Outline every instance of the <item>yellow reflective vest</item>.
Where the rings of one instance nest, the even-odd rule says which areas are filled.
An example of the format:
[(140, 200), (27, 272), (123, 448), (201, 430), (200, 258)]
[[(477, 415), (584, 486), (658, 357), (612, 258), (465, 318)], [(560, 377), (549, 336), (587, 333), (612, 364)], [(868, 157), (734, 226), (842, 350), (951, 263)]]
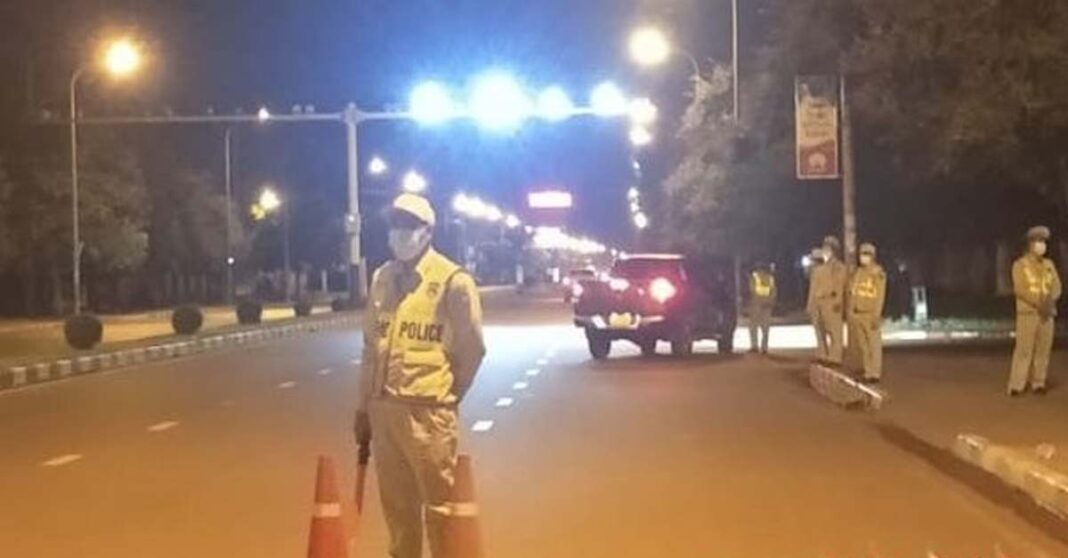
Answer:
[(772, 304), (776, 295), (776, 284), (774, 275), (761, 271), (752, 271), (750, 278), (750, 288), (751, 302), (759, 304)]
[(861, 266), (857, 268), (851, 280), (849, 304), (851, 314), (873, 314), (881, 317), (884, 308), (886, 289), (886, 276), (882, 267), (877, 264), (873, 264), (869, 266)]
[(377, 343), (371, 396), (386, 396), (413, 403), (447, 405), (456, 403), (456, 397), (452, 391), (454, 379), (449, 359), (445, 349), (448, 321), (444, 315), (443, 301), (453, 277), (462, 271), (460, 267), (432, 249), (415, 266), (415, 279), (419, 281), (410, 292), (399, 282), (406, 276), (397, 262), (388, 263), (375, 273), (370, 296), (376, 319)]
[(1029, 254), (1018, 258), (1013, 266), (1012, 272), (1018, 313), (1032, 314), (1037, 313), (1040, 306), (1044, 304), (1056, 302), (1062, 295), (1062, 285), (1056, 268), (1050, 259)]

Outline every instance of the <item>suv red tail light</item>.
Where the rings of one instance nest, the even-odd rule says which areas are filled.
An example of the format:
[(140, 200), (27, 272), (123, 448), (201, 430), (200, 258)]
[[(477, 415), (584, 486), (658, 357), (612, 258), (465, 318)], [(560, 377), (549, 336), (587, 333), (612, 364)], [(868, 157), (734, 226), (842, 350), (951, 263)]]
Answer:
[(649, 286), (649, 292), (651, 297), (658, 302), (662, 304), (674, 297), (677, 293), (677, 288), (667, 279), (662, 277), (658, 277), (651, 282)]

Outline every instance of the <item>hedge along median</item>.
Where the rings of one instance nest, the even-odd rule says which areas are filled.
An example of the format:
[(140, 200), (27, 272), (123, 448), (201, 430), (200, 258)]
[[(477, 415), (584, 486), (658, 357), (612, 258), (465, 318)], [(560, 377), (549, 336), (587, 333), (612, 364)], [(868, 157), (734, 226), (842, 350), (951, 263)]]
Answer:
[(359, 314), (352, 312), (318, 314), (308, 318), (295, 318), (273, 321), (270, 325), (230, 326), (191, 336), (174, 335), (150, 338), (118, 345), (102, 351), (81, 353), (37, 360), (0, 369), (0, 391), (57, 380), (73, 376), (108, 370), (228, 348), (264, 343), (304, 333), (314, 333), (325, 329), (358, 326), (360, 322)]

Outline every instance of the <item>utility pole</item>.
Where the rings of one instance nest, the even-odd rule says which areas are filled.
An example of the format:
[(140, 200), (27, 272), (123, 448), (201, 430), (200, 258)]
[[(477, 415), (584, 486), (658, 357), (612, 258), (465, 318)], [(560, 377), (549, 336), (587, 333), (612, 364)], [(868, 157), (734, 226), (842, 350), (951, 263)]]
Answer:
[(840, 77), (840, 94), (842, 133), (842, 166), (844, 257), (846, 264), (852, 268), (855, 264), (857, 245), (857, 225), (855, 201), (856, 191), (852, 128), (849, 104), (847, 95), (846, 78), (843, 73)]
[(232, 196), (232, 127), (226, 127), (224, 135), (224, 174), (226, 209), (226, 229), (225, 233), (226, 251), (226, 293), (225, 300), (228, 305), (232, 305), (234, 290), (233, 280), (235, 259), (233, 255), (232, 228), (233, 201)]
[(733, 93), (733, 121), (736, 126), (739, 122), (740, 116), (739, 65), (739, 32), (738, 25), (739, 21), (738, 4), (738, 0), (732, 0), (732, 55)]

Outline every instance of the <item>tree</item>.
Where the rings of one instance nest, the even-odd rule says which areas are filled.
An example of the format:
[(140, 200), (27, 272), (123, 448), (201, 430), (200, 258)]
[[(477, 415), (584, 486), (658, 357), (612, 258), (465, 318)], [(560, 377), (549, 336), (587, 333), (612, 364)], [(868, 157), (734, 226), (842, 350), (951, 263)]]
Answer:
[[(145, 259), (147, 247), (147, 199), (144, 180), (138, 160), (130, 150), (122, 146), (110, 134), (84, 134), (81, 155), (79, 199), (80, 230), (83, 243), (83, 273), (88, 284), (95, 275), (135, 270)], [(17, 208), (9, 220), (14, 230), (28, 311), (34, 311), (35, 287), (41, 273), (46, 272), (52, 283), (52, 304), (54, 312), (62, 313), (65, 283), (61, 276), (71, 272), (71, 188), (69, 171), (64, 161), (57, 158), (26, 157), (21, 166), (23, 179), (18, 181), (11, 195), (11, 207)]]

